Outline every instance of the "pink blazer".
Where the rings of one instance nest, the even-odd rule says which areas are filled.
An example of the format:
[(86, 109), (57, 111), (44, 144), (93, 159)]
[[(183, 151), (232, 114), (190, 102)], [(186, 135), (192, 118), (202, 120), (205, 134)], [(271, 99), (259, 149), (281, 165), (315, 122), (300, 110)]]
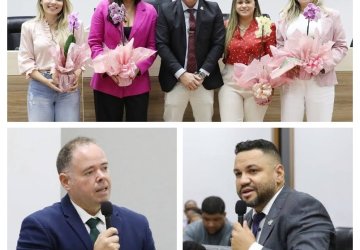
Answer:
[[(339, 13), (335, 10), (327, 9), (327, 13), (322, 13), (321, 23), (322, 27), (321, 32), (321, 39), (324, 44), (328, 41), (332, 41), (336, 43), (332, 46), (332, 53), (333, 59), (336, 65), (344, 58), (347, 52), (348, 48), (346, 42), (346, 38), (344, 29), (341, 22)], [(324, 66), (325, 73), (321, 73), (314, 78), (320, 86), (331, 86), (337, 84), (337, 80), (335, 70), (335, 66)], [(280, 47), (284, 46), (284, 41), (287, 39), (286, 32), (288, 25), (284, 20), (280, 20), (278, 24), (277, 33), (277, 47)]]
[[(103, 52), (103, 44), (104, 44), (111, 49), (115, 48), (121, 40), (121, 36), (118, 28), (107, 19), (109, 2), (108, 0), (101, 0), (96, 9), (92, 17), (90, 31), (88, 41), (92, 54), (92, 59)], [(131, 85), (126, 87), (119, 87), (110, 77), (95, 73), (92, 78), (91, 83), (91, 87), (95, 90), (121, 98), (145, 93), (150, 91), (151, 88), (148, 70), (156, 58), (156, 55), (153, 56), (137, 64), (137, 66), (142, 74), (136, 77)], [(136, 6), (134, 23), (130, 35), (129, 40), (134, 37), (134, 47), (144, 47), (155, 50), (156, 49), (155, 38), (155, 34), (157, 15), (155, 8), (150, 4), (140, 1)]]

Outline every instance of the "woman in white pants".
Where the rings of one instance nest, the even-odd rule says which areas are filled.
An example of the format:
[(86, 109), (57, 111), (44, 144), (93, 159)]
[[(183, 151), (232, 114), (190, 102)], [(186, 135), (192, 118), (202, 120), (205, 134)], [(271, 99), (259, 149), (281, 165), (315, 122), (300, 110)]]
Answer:
[(343, 58), (346, 54), (347, 50), (345, 32), (341, 22), (339, 12), (324, 7), (321, 0), (289, 0), (288, 4), (282, 11), (282, 16), (277, 29), (277, 46), (280, 48), (284, 46), (284, 41), (297, 30), (307, 35), (308, 20), (302, 14), (308, 3), (312, 3), (321, 8), (321, 16), (319, 20), (310, 22), (308, 35), (312, 36), (317, 29), (320, 33), (320, 37), (322, 44), (333, 40), (332, 55), (335, 66), (326, 65), (320, 73), (309, 80), (301, 80), (296, 78), (288, 84), (284, 85), (281, 90), (281, 121), (290, 122), (298, 122), (303, 121), (305, 112), (307, 121), (314, 122), (330, 122), (332, 117), (335, 93), (335, 85), (338, 83), (336, 78), (335, 67)]
[(255, 32), (259, 29), (258, 24), (255, 18), (261, 16), (261, 12), (258, 0), (233, 0), (232, 3), (231, 13), (227, 25), (227, 30), (226, 34), (224, 59), (225, 67), (222, 72), (224, 83), (219, 92), (219, 104), (221, 121), (237, 122), (248, 121), (252, 121), (256, 122), (263, 121), (268, 105), (258, 105), (251, 90), (247, 90), (241, 87), (237, 86), (233, 79), (234, 67), (234, 63), (241, 63), (248, 65), (253, 60), (270, 53), (270, 45), (276, 45), (276, 32), (274, 23), (271, 26), (271, 34), (263, 37), (263, 39), (256, 37)]

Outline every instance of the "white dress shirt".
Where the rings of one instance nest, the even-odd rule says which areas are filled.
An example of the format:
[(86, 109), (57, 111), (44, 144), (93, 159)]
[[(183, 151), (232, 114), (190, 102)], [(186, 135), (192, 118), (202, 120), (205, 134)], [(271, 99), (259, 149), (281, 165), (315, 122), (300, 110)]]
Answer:
[(100, 233), (106, 230), (105, 217), (101, 212), (100, 209), (95, 216), (93, 216), (87, 213), (84, 209), (79, 206), (74, 202), (71, 199), (71, 202), (75, 208), (82, 221), (86, 228), (89, 234), (90, 234), (90, 227), (85, 223), (91, 218), (99, 218), (100, 220), (96, 227), (99, 231)]
[[(262, 211), (265, 215), (264, 219), (260, 222), (259, 227), (260, 229), (263, 228), (264, 222), (265, 224), (266, 217), (269, 213), (272, 206), (275, 200), (283, 188), (283, 186), (272, 198), (266, 205)], [(256, 240), (256, 242), (255, 242), (250, 246), (249, 250), (259, 250), (263, 249), (263, 246), (258, 243), (257, 242), (259, 241), (261, 234), (262, 231), (260, 230), (257, 235)], [(253, 208), (253, 212), (252, 215), (253, 217), (256, 213), (256, 212)]]
[[(185, 59), (184, 68), (179, 69), (175, 74), (175, 77), (178, 79), (182, 74), (186, 72), (187, 64), (188, 46), (188, 42), (189, 32), (188, 34), (190, 24), (189, 23), (190, 13), (186, 10), (191, 9), (185, 5), (184, 2), (181, 2), (183, 8), (185, 21), (186, 29), (186, 42), (187, 40)], [(199, 1), (197, 1), (193, 8), (190, 8), (195, 10), (194, 15), (196, 20), (198, 9), (198, 7)], [(203, 69), (198, 70), (202, 72), (207, 76), (209, 76), (209, 72)]]

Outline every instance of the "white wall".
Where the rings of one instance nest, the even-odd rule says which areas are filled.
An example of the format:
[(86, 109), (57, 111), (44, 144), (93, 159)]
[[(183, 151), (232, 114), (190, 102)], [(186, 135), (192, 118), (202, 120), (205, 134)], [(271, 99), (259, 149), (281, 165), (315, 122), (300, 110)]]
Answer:
[(236, 201), (239, 199), (236, 193), (235, 181), (235, 177), (233, 173), (233, 169), (235, 156), (234, 150), (237, 143), (244, 140), (261, 138), (269, 140), (272, 140), (272, 133), (271, 129), (260, 129), (224, 128), (210, 129), (204, 128), (196, 129), (191, 128), (183, 130), (183, 203), (189, 199), (193, 199), (197, 201), (199, 208), (204, 198), (213, 195), (219, 196), (225, 201), (228, 218), (232, 221), (237, 220), (237, 216), (234, 211)]
[(115, 129), (111, 128), (103, 129), (81, 129), (62, 129), (62, 144), (79, 135), (91, 137), (95, 139), (104, 150), (108, 158), (112, 181), (112, 190), (111, 201), (115, 204), (126, 207), (130, 209), (143, 214), (148, 218), (149, 222), (157, 249), (161, 250), (176, 249), (176, 154), (176, 129), (163, 128), (163, 129), (149, 129), (144, 128), (134, 129)]
[(8, 137), (9, 146), (8, 169), (8, 218), (12, 219), (8, 226), (8, 249), (15, 249), (21, 223), (25, 216), (33, 212), (60, 200), (60, 188), (55, 165), (57, 154), (63, 144), (77, 136), (87, 136), (95, 139), (104, 150), (108, 158), (112, 181), (112, 192), (111, 201), (115, 204), (122, 206), (143, 214), (148, 218), (156, 246), (158, 250), (176, 249), (176, 129), (167, 128), (161, 129), (147, 129), (143, 128), (135, 129), (82, 129), (61, 129), (61, 136), (59, 129), (9, 129)]
[[(325, 5), (331, 8), (336, 9), (341, 13), (342, 20), (344, 24), (346, 31), (348, 43), (349, 45), (353, 35), (353, 18), (352, 14), (353, 8), (353, 0), (345, 0), (341, 1), (335, 0), (324, 0)], [(36, 10), (35, 5), (36, 1), (22, 0), (8, 0), (8, 16), (31, 15), (36, 15)], [(72, 0), (74, 10), (80, 13), (80, 19), (82, 19), (86, 27), (90, 25), (90, 20), (94, 9), (99, 1), (100, 0)], [(268, 13), (274, 21), (278, 20), (280, 10), (284, 7), (288, 0), (259, 0), (260, 6), (263, 13)], [(232, 0), (211, 0), (217, 2), (224, 13), (230, 13), (231, 6)]]
[(333, 129), (329, 128), (315, 129), (295, 129), (294, 138), (295, 156), (294, 154), (295, 182), (295, 189), (306, 192), (321, 200), (327, 209), (335, 226), (352, 226), (353, 188), (352, 178), (353, 174), (353, 136), (352, 129)]
[(27, 129), (21, 128), (19, 129), (8, 129), (8, 142), (7, 146), (8, 156), (8, 171), (7, 186), (8, 194), (7, 209), (8, 213), (7, 217), (9, 222), (7, 228), (8, 240), (8, 249), (15, 249), (21, 223), (24, 218), (31, 213), (59, 201), (60, 195), (60, 188), (56, 170), (55, 160), (60, 146), (60, 129)]
[[(295, 177), (295, 188), (308, 193), (321, 201), (329, 212), (335, 226), (352, 226), (352, 170), (353, 166), (352, 157), (352, 129), (314, 128), (305, 129), (295, 128), (294, 137), (294, 147), (295, 155), (294, 159)], [(249, 129), (245, 128), (231, 129), (226, 128), (216, 129), (184, 129), (183, 152), (184, 156), (183, 185), (183, 202), (189, 199), (195, 199), (200, 207), (203, 199), (210, 195), (217, 195), (223, 198), (227, 207), (228, 217), (232, 222), (237, 219), (234, 211), (234, 207), (237, 197), (235, 186), (235, 178), (233, 174), (234, 152), (235, 144), (243, 140), (262, 138), (271, 140), (272, 136), (270, 128)]]

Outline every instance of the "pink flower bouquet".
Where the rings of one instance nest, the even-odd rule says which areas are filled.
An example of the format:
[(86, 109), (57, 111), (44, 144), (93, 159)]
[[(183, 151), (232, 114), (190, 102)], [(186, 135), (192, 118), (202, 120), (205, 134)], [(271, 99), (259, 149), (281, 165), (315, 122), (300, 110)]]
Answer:
[(316, 23), (321, 16), (320, 12), (320, 8), (314, 4), (312, 3), (308, 3), (307, 7), (304, 10), (303, 14), (306, 20), (307, 19), (308, 21), (307, 30), (307, 34), (308, 36), (309, 32), (310, 21), (315, 21)]
[(274, 65), (279, 65), (271, 74), (271, 78), (276, 78), (284, 74), (296, 66), (300, 67), (298, 78), (305, 80), (310, 78), (319, 74), (322, 69), (326, 66), (335, 65), (332, 56), (331, 50), (334, 43), (335, 42), (329, 41), (322, 45), (319, 34), (316, 30), (314, 37), (307, 36), (296, 30), (291, 37), (286, 40), (283, 48), (279, 49), (273, 46), (270, 47), (274, 60)]
[(248, 65), (237, 63), (234, 64), (234, 79), (237, 85), (241, 87), (252, 91), (257, 104), (262, 105), (268, 105), (271, 101), (272, 89), (288, 82), (290, 80), (283, 76), (275, 78), (271, 78), (270, 75), (275, 68), (269, 65), (272, 65), (272, 59), (269, 55), (265, 55), (259, 60), (255, 59)]
[(118, 85), (122, 87), (130, 85), (135, 77), (136, 63), (146, 59), (156, 53), (156, 51), (151, 49), (141, 47), (133, 48), (133, 38), (128, 43), (124, 45), (120, 44), (114, 49), (110, 49), (105, 46), (103, 54), (98, 55), (97, 57), (93, 59), (93, 66), (95, 73), (106, 73), (111, 76), (117, 76), (119, 80)]
[(74, 34), (74, 30), (79, 28), (80, 25), (77, 17), (78, 13), (73, 13), (68, 16), (69, 22), (69, 28), (71, 32), (65, 44), (64, 48), (62, 48), (58, 45), (50, 48), (50, 52), (54, 60), (54, 64), (51, 71), (54, 75), (59, 84), (59, 88), (64, 92), (69, 91), (74, 84), (76, 80), (75, 71), (84, 67), (85, 63), (90, 57), (90, 49), (88, 44), (84, 43), (80, 45), (76, 44), (76, 40)]
[(90, 57), (90, 49), (88, 44), (84, 44), (80, 45), (73, 43), (72, 42), (68, 50), (67, 56), (65, 56), (64, 50), (58, 45), (54, 48), (52, 46), (51, 51), (52, 55), (55, 60), (54, 65), (51, 71), (55, 76), (59, 84), (60, 89), (65, 92), (69, 90), (76, 80), (75, 71), (82, 68)]
[(125, 36), (124, 32), (124, 28), (123, 23), (126, 23), (127, 21), (126, 17), (127, 13), (124, 4), (121, 4), (120, 6), (115, 2), (114, 2), (110, 4), (108, 8), (108, 18), (111, 23), (116, 26), (117, 26), (121, 34), (121, 41), (122, 45), (124, 45), (128, 42)]
[(316, 21), (321, 17), (320, 8), (312, 3), (309, 3), (305, 9), (303, 15), (308, 20), (307, 29), (307, 33), (306, 35), (297, 30), (284, 42), (284, 48), (278, 49), (271, 45), (272, 54), (274, 58), (273, 65), (280, 65), (271, 73), (271, 77), (276, 78), (287, 72), (297, 66), (299, 69), (296, 76), (300, 79), (306, 80), (319, 74), (322, 69), (326, 66), (331, 66), (335, 64), (332, 58), (331, 50), (334, 43), (335, 42), (329, 41), (323, 44), (318, 30), (315, 30), (313, 37), (309, 36), (309, 31), (310, 21)]

